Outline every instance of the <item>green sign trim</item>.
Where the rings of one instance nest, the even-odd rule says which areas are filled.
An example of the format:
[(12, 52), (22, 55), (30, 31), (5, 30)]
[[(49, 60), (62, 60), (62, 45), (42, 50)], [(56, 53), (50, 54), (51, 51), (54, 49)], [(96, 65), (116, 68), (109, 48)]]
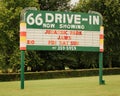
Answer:
[(35, 46), (31, 45), (27, 45), (27, 50), (42, 50), (55, 51), (86, 51), (95, 52), (99, 52), (99, 47), (86, 47), (82, 46), (84, 47), (76, 46), (47, 46), (33, 45)]
[(40, 11), (28, 10), (25, 15), (25, 21), (27, 24), (27, 28), (38, 29), (58, 29), (63, 30), (61, 29), (66, 30), (79, 30), (94, 31), (98, 31), (100, 30), (100, 26), (102, 22), (101, 23), (101, 18), (100, 16), (96, 14), (84, 13), (76, 12), (78, 13), (74, 12), (61, 12), (55, 11), (57, 12), (51, 11)]

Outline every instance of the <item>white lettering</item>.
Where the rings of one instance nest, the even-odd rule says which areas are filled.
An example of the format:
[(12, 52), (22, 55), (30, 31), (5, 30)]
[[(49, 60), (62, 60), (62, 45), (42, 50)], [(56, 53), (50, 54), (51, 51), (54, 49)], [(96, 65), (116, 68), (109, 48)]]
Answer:
[(73, 15), (71, 15), (67, 14), (67, 20), (69, 24), (72, 23), (73, 19)]
[(91, 15), (89, 17), (89, 24), (91, 25), (92, 24)]
[(63, 14), (63, 23), (66, 23), (66, 14)]
[(43, 23), (43, 28), (55, 28), (55, 24), (51, 24), (47, 23), (49, 24)]
[(60, 14), (55, 14), (55, 23), (62, 23), (62, 15)]
[(54, 14), (50, 13), (46, 13), (45, 19), (45, 23), (53, 23), (51, 22), (60, 23), (66, 23), (71, 24), (72, 23), (77, 24), (81, 24), (81, 15), (73, 14), (60, 14), (58, 13)]
[(85, 29), (85, 26), (83, 25), (79, 25), (67, 24), (60, 24), (59, 27), (61, 29)]
[(45, 17), (46, 23), (49, 23), (54, 21), (54, 17), (53, 14), (49, 13), (46, 13), (46, 19)]
[(95, 24), (99, 25), (99, 16), (93, 16), (93, 25), (97, 25)]
[(33, 13), (32, 13), (28, 15), (27, 18), (27, 22), (29, 25), (33, 25), (35, 22), (33, 17)]
[(36, 25), (42, 25), (43, 21), (42, 17), (41, 19), (42, 14), (38, 14), (36, 17), (35, 21), (36, 23)]
[(74, 15), (74, 23), (77, 24), (81, 24), (80, 19), (81, 21), (81, 15)]

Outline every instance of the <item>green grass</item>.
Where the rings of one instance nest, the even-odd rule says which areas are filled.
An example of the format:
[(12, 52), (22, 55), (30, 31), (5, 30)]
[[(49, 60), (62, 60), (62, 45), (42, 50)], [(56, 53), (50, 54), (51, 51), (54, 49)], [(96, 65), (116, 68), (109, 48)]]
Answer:
[(98, 78), (99, 80), (98, 76), (92, 77), (85, 77), (73, 78), (57, 79), (39, 80), (25, 81), (25, 89), (23, 90), (20, 89), (20, 81), (8, 82), (0, 82), (0, 96), (120, 96), (120, 75), (111, 75), (107, 76), (104, 76), (104, 79), (106, 83), (105, 85), (99, 85)]

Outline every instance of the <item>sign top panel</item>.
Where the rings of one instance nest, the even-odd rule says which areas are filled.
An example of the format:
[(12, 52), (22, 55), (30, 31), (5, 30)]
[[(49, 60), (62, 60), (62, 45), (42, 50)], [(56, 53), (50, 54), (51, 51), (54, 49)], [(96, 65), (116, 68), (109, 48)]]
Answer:
[(53, 11), (43, 11), (33, 10), (29, 10), (27, 11), (26, 12), (25, 17), (25, 21), (27, 24), (27, 28), (34, 29), (52, 29), (69, 30), (78, 30), (95, 31), (100, 31), (101, 20), (100, 16), (96, 14), (84, 13), (76, 12), (78, 13), (72, 12), (61, 12), (55, 11), (57, 12)]
[[(100, 40), (100, 31), (101, 31), (100, 27), (102, 24), (102, 16), (99, 14), (86, 13), (74, 12), (67, 12), (49, 11), (31, 10), (33, 9), (25, 11), (24, 16), (25, 26), (26, 24), (25, 28), (21, 29), (20, 29), (21, 34), (22, 34), (20, 38), (20, 46), (23, 50), (23, 48), (27, 50), (55, 50), (80, 51), (94, 51), (98, 52), (98, 51), (103, 49), (103, 39)], [(25, 29), (24, 30), (24, 31), (21, 30)], [(22, 25), (21, 28), (23, 27)], [(23, 36), (24, 35), (26, 36)], [(102, 38), (102, 35), (101, 36)]]

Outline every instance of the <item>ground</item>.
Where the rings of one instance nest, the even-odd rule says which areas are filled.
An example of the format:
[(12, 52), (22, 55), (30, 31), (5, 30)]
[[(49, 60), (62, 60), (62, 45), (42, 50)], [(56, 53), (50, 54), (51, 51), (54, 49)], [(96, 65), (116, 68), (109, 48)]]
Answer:
[(110, 75), (108, 76), (104, 76), (104, 79), (106, 83), (105, 85), (99, 85), (99, 78), (98, 76), (90, 77), (85, 77), (73, 78), (55, 79), (36, 80), (33, 80), (25, 81), (25, 89), (20, 90), (20, 81), (8, 82), (0, 82), (0, 96), (120, 96), (120, 75)]

